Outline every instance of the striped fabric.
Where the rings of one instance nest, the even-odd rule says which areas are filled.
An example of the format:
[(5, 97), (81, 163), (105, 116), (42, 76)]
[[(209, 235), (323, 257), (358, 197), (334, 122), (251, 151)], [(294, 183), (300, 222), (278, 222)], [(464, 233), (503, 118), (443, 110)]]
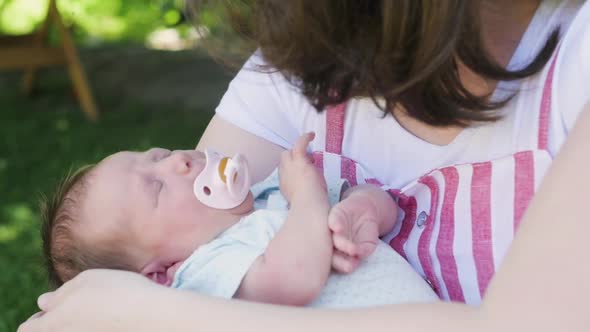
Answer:
[(544, 87), (539, 119), (538, 148), (533, 150), (523, 151), (498, 159), (479, 163), (456, 165), (434, 170), (401, 189), (390, 188), (372, 177), (358, 164), (341, 154), (343, 140), (346, 103), (327, 109), (325, 151), (314, 152), (316, 166), (322, 169), (326, 177), (347, 178), (352, 184), (371, 183), (388, 190), (397, 201), (400, 209), (397, 225), (393, 232), (384, 238), (398, 252), (430, 283), (441, 299), (477, 305), (481, 300), (493, 275), (498, 269), (513, 239), (520, 221), (542, 178), (552, 161), (547, 149), (547, 144), (551, 98), (551, 88), (556, 57), (554, 57)]

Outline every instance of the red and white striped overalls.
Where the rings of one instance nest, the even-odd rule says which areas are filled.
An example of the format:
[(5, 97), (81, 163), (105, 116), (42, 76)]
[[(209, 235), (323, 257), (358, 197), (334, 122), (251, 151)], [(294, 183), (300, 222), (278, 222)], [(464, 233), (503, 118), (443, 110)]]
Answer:
[(373, 183), (390, 192), (397, 201), (400, 209), (397, 226), (392, 233), (384, 238), (392, 248), (406, 258), (418, 273), (425, 277), (442, 300), (463, 302), (475, 305), (479, 304), (492, 276), (498, 268), (514, 237), (514, 233), (542, 177), (551, 164), (552, 158), (547, 150), (552, 81), (556, 60), (555, 55), (545, 82), (539, 114), (538, 146), (498, 159), (478, 163), (454, 165), (433, 170), (401, 189), (391, 188), (372, 178), (361, 165), (342, 155), (346, 103), (327, 109), (326, 140), (324, 151), (314, 151), (316, 166), (322, 168), (326, 178), (347, 178), (352, 185), (359, 183)]

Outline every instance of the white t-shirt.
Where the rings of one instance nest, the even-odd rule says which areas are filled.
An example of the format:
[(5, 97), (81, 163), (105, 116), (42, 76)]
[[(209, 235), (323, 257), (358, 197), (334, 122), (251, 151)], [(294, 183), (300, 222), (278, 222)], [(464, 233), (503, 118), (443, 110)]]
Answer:
[[(500, 111), (505, 117), (497, 122), (465, 129), (448, 145), (440, 146), (429, 143), (415, 136), (402, 127), (390, 113), (382, 119), (382, 111), (376, 107), (370, 99), (356, 99), (349, 101), (346, 113), (342, 154), (358, 162), (380, 181), (394, 188), (401, 188), (432, 169), (455, 164), (490, 160), (531, 148), (538, 132), (538, 112), (531, 112), (539, 108), (547, 67), (540, 73), (518, 82), (500, 82), (493, 97), (500, 98), (515, 90), (520, 92)], [(549, 126), (549, 152), (554, 156), (572, 128), (579, 113), (590, 98), (590, 3), (580, 0), (544, 0), (538, 9), (509, 64), (509, 68), (521, 68), (533, 59), (555, 27), (560, 26), (564, 34), (553, 84), (553, 104)], [(216, 111), (221, 118), (245, 130), (286, 148), (291, 148), (299, 135), (314, 130), (317, 135), (310, 149), (319, 151), (324, 145), (326, 112), (318, 113), (297, 88), (293, 86), (279, 73), (265, 73), (256, 70), (256, 66), (264, 62), (259, 56), (255, 54), (233, 80)]]

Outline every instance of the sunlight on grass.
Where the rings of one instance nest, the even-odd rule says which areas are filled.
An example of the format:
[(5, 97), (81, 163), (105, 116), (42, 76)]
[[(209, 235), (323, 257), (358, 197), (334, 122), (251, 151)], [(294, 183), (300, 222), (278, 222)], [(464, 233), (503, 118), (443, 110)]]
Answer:
[(55, 121), (55, 127), (57, 131), (62, 132), (69, 130), (70, 124), (67, 118), (61, 118)]
[(35, 220), (35, 213), (27, 204), (21, 203), (20, 204), (8, 205), (3, 210), (3, 219), (9, 221), (0, 225), (0, 243), (4, 243), (13, 241), (24, 231), (33, 227)]

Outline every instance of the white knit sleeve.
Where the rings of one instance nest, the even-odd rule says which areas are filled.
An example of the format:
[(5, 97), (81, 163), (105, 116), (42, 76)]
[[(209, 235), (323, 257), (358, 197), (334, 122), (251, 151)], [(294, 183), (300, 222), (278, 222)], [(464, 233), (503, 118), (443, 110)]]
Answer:
[(261, 69), (260, 66), (264, 61), (259, 54), (255, 53), (246, 63), (237, 75), (231, 82), (219, 105), (216, 110), (216, 114), (225, 120), (249, 132), (288, 149), (292, 146), (300, 134), (296, 124), (300, 115), (301, 105), (307, 104), (304, 97), (295, 86), (288, 81), (281, 73), (267, 69)]
[(586, 2), (579, 11), (566, 34), (560, 51), (554, 84), (554, 102), (553, 106), (559, 111), (563, 119), (566, 131), (569, 132), (573, 127), (579, 114), (585, 105), (590, 102), (590, 2)]

